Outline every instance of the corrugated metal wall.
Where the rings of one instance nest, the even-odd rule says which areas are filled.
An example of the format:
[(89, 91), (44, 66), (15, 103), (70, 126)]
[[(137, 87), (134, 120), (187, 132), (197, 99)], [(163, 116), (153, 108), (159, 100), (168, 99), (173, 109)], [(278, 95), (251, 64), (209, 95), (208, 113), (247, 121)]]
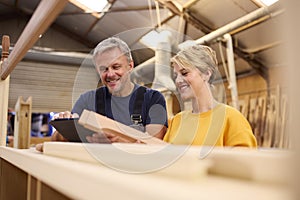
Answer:
[(73, 103), (81, 93), (87, 90), (97, 88), (98, 76), (92, 66), (77, 66), (53, 64), (30, 62), (20, 62), (11, 74), (10, 78), (9, 99), (9, 107), (14, 108), (19, 96), (22, 96), (25, 101), (31, 95), (33, 100), (32, 109), (33, 112), (58, 112), (67, 110), (71, 110)]

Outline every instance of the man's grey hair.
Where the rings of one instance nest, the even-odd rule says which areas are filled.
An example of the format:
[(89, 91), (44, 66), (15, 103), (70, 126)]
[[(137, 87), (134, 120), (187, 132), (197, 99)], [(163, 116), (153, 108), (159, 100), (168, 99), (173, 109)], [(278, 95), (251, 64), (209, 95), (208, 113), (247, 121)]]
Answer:
[(130, 62), (134, 59), (132, 59), (131, 51), (127, 44), (122, 40), (120, 38), (114, 37), (110, 37), (100, 42), (95, 48), (93, 54), (93, 61), (95, 65), (95, 60), (97, 55), (109, 50), (116, 48), (118, 48), (127, 58), (128, 62)]

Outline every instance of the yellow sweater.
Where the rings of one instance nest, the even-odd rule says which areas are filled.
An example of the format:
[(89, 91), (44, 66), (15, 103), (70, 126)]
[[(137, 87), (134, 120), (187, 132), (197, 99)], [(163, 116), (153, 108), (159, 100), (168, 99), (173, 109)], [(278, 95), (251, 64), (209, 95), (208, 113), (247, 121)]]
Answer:
[(174, 144), (185, 145), (193, 145), (216, 146), (234, 146), (257, 147), (256, 137), (254, 136), (250, 125), (245, 117), (238, 111), (234, 108), (224, 104), (220, 104), (213, 109), (204, 113), (199, 114), (195, 114), (190, 111), (184, 111), (179, 113), (174, 116), (169, 124), (168, 130), (164, 138), (164, 141)]

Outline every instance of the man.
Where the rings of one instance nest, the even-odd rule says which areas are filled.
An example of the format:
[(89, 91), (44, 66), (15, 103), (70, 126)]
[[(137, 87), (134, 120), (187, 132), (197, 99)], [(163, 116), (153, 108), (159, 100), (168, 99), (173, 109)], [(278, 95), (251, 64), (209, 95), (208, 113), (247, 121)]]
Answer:
[[(119, 38), (111, 37), (99, 43), (94, 50), (93, 57), (94, 64), (104, 86), (95, 90), (92, 90), (82, 94), (75, 104), (71, 112), (62, 112), (57, 115), (57, 118), (67, 118), (74, 117), (81, 114), (84, 109), (97, 112), (110, 118), (139, 130), (148, 132), (149, 134), (158, 138), (163, 139), (165, 133), (167, 128), (167, 115), (165, 101), (164, 97), (160, 92), (134, 84), (130, 79), (130, 75), (134, 67), (134, 63), (132, 57), (131, 52), (127, 44)], [(107, 139), (111, 142), (127, 142), (124, 139), (112, 134), (104, 133)], [(103, 142), (103, 134), (95, 134), (92, 136), (88, 136), (87, 139), (90, 142)], [(64, 140), (64, 138), (57, 132), (52, 136), (53, 140)], [(141, 95), (142, 99), (138, 106), (135, 106), (137, 100)], [(135, 111), (140, 110), (137, 114)]]

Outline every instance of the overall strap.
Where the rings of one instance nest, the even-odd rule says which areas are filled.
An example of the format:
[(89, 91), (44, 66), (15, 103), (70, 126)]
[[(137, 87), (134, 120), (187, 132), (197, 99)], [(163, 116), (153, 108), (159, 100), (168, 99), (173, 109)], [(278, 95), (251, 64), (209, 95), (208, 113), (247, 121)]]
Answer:
[(101, 87), (97, 89), (96, 92), (95, 100), (96, 112), (102, 115), (106, 116), (105, 109), (105, 88), (103, 87)]
[(146, 91), (146, 87), (142, 86), (140, 86), (137, 90), (135, 100), (133, 107), (133, 111), (131, 116), (131, 120), (135, 123), (134, 124), (142, 123), (142, 114), (141, 116), (142, 111), (142, 107), (144, 100), (144, 94)]
[[(140, 88), (137, 88), (135, 100), (133, 106), (133, 111), (131, 115), (131, 120), (136, 124), (142, 123), (142, 114), (141, 116), (142, 111), (142, 107), (144, 100), (144, 94), (146, 91), (146, 87), (142, 86), (138, 87)], [(105, 94), (105, 87), (101, 87), (96, 90), (95, 103), (96, 108), (96, 112), (102, 115), (107, 116), (108, 114), (106, 111), (105, 107), (106, 99), (109, 101), (110, 100), (109, 98), (110, 96)]]

